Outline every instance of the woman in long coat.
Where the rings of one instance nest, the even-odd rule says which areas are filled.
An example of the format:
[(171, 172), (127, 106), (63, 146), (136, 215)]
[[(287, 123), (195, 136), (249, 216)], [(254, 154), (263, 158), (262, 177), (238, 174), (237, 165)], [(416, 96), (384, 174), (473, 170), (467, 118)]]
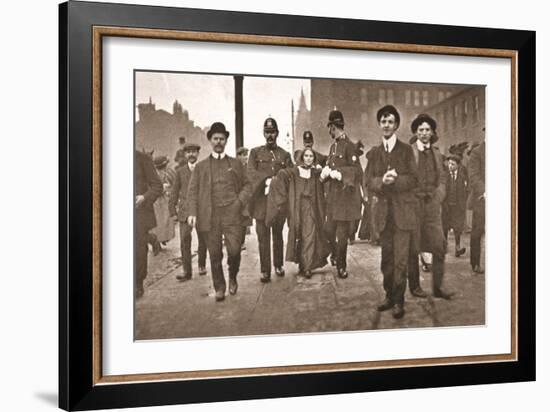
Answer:
[(174, 180), (175, 174), (174, 170), (167, 167), (169, 161), (166, 156), (159, 156), (154, 159), (155, 167), (158, 175), (163, 185), (163, 193), (154, 203), (154, 209), (157, 221), (157, 225), (151, 232), (155, 235), (158, 242), (164, 244), (175, 237), (175, 222), (171, 217), (169, 211), (169, 203), (170, 193)]
[(320, 180), (320, 170), (314, 167), (315, 163), (315, 152), (307, 147), (301, 154), (299, 160), (299, 165), (294, 167), (280, 170), (271, 182), (268, 197), (268, 203), (266, 217), (266, 224), (270, 225), (275, 219), (280, 210), (287, 210), (288, 226), (288, 235), (285, 260), (291, 262), (298, 263), (300, 272), (307, 278), (311, 278), (313, 270), (326, 265), (330, 249), (323, 230), (323, 225), (325, 213), (325, 204), (323, 186)]

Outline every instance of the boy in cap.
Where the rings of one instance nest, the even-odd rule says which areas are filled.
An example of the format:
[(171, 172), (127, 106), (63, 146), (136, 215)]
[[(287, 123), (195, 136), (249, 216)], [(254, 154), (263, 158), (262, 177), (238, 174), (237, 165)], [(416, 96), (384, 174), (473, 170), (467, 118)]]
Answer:
[[(185, 162), (181, 161), (181, 166), (176, 169), (176, 175), (172, 189), (169, 205), (170, 214), (174, 220), (179, 221), (180, 237), (180, 247), (182, 259), (182, 265), (183, 273), (176, 274), (176, 278), (180, 281), (186, 281), (192, 279), (192, 259), (191, 248), (192, 238), (191, 233), (193, 228), (187, 223), (188, 213), (188, 209), (186, 204), (188, 188), (191, 176), (196, 166), (200, 149), (200, 145), (193, 143), (185, 143), (182, 149), (183, 151), (182, 158)], [(206, 253), (207, 251), (205, 237), (203, 233), (196, 231), (198, 240), (198, 257), (199, 275), (206, 275)]]
[(293, 165), (290, 154), (276, 144), (279, 132), (277, 122), (269, 116), (264, 122), (263, 129), (266, 144), (251, 149), (247, 167), (249, 178), (252, 184), (253, 194), (250, 204), (250, 216), (256, 220), (256, 229), (259, 245), (261, 280), (264, 284), (271, 281), (271, 253), (270, 249), (271, 237), (273, 238), (273, 261), (276, 275), (281, 277), (285, 275), (283, 267), (283, 240), (282, 233), (285, 220), (285, 211), (281, 211), (270, 228), (265, 223), (267, 204), (267, 196), (272, 178), (281, 170)]
[(448, 172), (446, 175), (446, 195), (442, 205), (442, 213), (443, 231), (446, 239), (450, 230), (453, 230), (455, 241), (455, 256), (459, 257), (465, 253), (466, 249), (461, 246), (461, 235), (463, 231), (466, 214), (466, 206), (468, 195), (468, 178), (467, 169), (461, 165), (461, 156), (454, 154), (450, 154), (447, 158)]

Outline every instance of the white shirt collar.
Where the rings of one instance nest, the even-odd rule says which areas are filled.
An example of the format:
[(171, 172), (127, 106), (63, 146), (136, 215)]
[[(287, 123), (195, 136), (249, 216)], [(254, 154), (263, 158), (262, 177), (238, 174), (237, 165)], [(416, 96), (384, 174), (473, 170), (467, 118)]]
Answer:
[(384, 149), (390, 152), (392, 151), (396, 143), (397, 138), (395, 134), (395, 133), (388, 139), (382, 138), (383, 142)]
[(221, 159), (225, 158), (226, 155), (225, 152), (220, 153), (212, 152), (211, 155), (214, 159)]
[(188, 162), (188, 166), (191, 171), (193, 171), (196, 166), (196, 163), (198, 162), (192, 163)]
[(417, 138), (416, 143), (418, 150), (422, 152), (423, 151), (428, 148), (430, 148), (430, 143), (425, 144), (420, 141), (420, 139), (418, 139)]

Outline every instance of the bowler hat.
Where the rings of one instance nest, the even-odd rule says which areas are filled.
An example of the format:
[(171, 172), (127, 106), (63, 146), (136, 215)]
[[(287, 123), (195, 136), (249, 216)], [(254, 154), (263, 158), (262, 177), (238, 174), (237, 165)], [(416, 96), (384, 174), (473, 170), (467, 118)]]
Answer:
[(183, 149), (184, 152), (189, 151), (200, 151), (200, 145), (193, 143), (189, 142), (184, 144)]
[(306, 141), (313, 141), (313, 135), (311, 131), (308, 130), (303, 133), (303, 140)]
[(264, 131), (278, 131), (278, 126), (276, 121), (274, 118), (268, 117), (264, 122), (264, 127), (263, 125)]
[(167, 165), (169, 162), (167, 156), (162, 155), (164, 156), (159, 156), (155, 157), (153, 161), (154, 165), (156, 168), (160, 168)]
[(342, 127), (345, 123), (344, 122), (344, 118), (342, 112), (338, 110), (332, 110), (329, 114), (329, 119), (327, 125), (328, 127), (332, 124)]
[(209, 131), (207, 132), (207, 136), (208, 140), (210, 140), (213, 134), (216, 133), (220, 133), (225, 134), (226, 138), (229, 137), (229, 133), (226, 129), (225, 125), (223, 123), (219, 122), (214, 122), (211, 126)]

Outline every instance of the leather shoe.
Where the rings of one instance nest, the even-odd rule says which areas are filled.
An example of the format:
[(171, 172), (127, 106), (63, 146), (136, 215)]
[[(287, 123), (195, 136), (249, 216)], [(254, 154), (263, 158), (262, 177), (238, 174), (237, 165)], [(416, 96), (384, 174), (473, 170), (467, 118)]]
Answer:
[(286, 276), (285, 275), (285, 272), (283, 268), (281, 267), (277, 267), (276, 269), (275, 267), (275, 272), (277, 276), (282, 277)]
[(310, 279), (312, 278), (312, 273), (309, 269), (307, 272), (306, 270), (304, 274), (305, 278)]
[(191, 274), (178, 274), (177, 276), (176, 274), (176, 279), (181, 282), (185, 282), (186, 281), (191, 280), (192, 276)]
[(237, 279), (229, 279), (229, 292), (231, 295), (235, 295), (237, 292), (238, 288), (238, 284), (236, 280)]
[(459, 257), (466, 253), (466, 249), (464, 248), (459, 248), (461, 249), (456, 249), (455, 252), (455, 257)]
[(348, 277), (348, 273), (347, 272), (344, 268), (340, 268), (339, 270), (338, 268), (338, 277), (344, 279)]
[(261, 277), (260, 279), (262, 283), (269, 283), (271, 279), (270, 273), (264, 272), (261, 273)]
[(225, 292), (221, 290), (217, 291), (216, 290), (215, 297), (216, 302), (219, 302), (224, 300), (225, 298)]
[(434, 291), (433, 296), (437, 298), (441, 298), (443, 299), (450, 300), (455, 293), (453, 292), (446, 292), (442, 290), (436, 290), (438, 291)]
[(202, 276), (207, 274), (207, 271), (205, 267), (199, 267), (199, 275)]
[(421, 298), (427, 298), (428, 295), (427, 294), (421, 287), (414, 288), (416, 289), (411, 290), (411, 294), (416, 297)]
[(382, 303), (378, 305), (377, 310), (381, 312), (384, 311), (391, 309), (394, 305), (392, 301), (390, 299), (386, 298)]
[(402, 318), (403, 317), (405, 313), (404, 309), (403, 304), (395, 304), (393, 308), (392, 313), (393, 318), (398, 319)]
[(472, 272), (479, 274), (483, 274), (484, 272), (484, 271), (479, 265), (475, 265), (472, 270), (474, 271)]

